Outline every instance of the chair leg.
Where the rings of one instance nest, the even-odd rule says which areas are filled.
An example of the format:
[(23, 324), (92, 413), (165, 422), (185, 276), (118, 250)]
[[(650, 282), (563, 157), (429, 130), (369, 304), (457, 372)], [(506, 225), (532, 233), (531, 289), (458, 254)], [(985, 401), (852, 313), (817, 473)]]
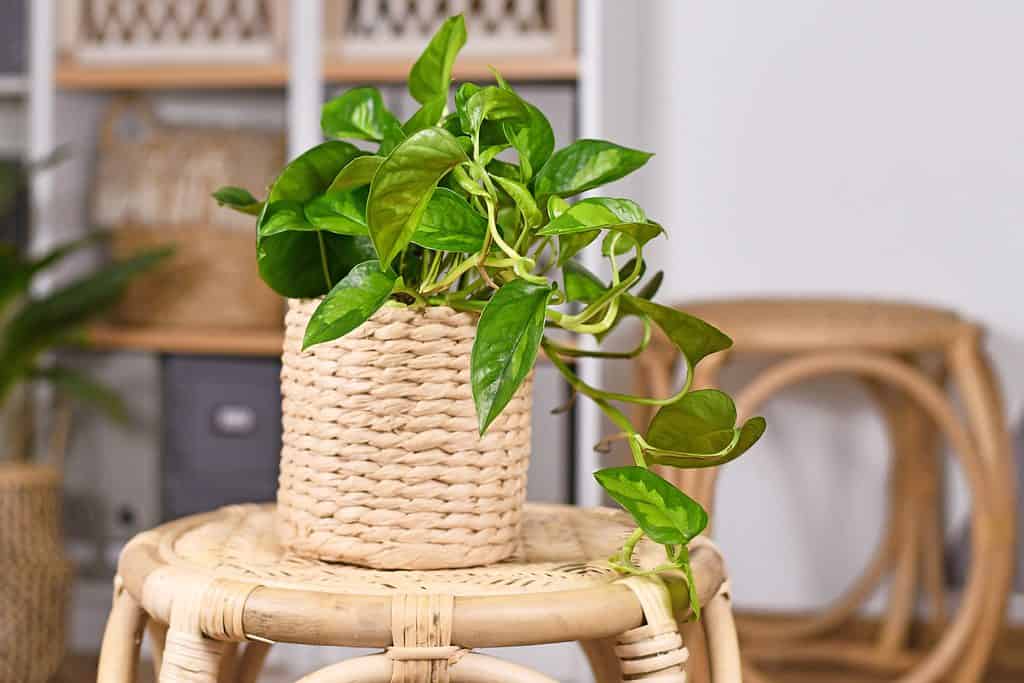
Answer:
[(619, 661), (614, 649), (615, 638), (607, 638), (598, 640), (580, 641), (580, 645), (590, 665), (596, 683), (620, 683), (622, 675), (619, 665)]
[(971, 432), (987, 468), (987, 489), (984, 493), (993, 507), (996, 524), (992, 554), (993, 566), (987, 576), (988, 591), (982, 615), (972, 634), (970, 646), (960, 660), (954, 680), (968, 682), (981, 681), (987, 666), (999, 631), (1005, 620), (1005, 613), (1013, 579), (1016, 501), (1014, 465), (1004, 411), (995, 378), (987, 359), (981, 350), (976, 334), (967, 334), (949, 350), (949, 363), (963, 402)]
[(97, 675), (97, 683), (136, 683), (138, 672), (139, 650), (147, 617), (145, 612), (125, 588), (119, 575), (114, 581), (113, 605), (104, 633)]

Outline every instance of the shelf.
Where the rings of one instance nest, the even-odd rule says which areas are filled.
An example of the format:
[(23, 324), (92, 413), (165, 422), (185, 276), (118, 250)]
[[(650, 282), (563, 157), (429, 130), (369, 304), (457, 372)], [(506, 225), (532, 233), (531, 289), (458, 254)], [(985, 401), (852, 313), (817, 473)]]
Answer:
[(283, 330), (262, 329), (258, 330), (235, 329), (223, 330), (180, 329), (160, 327), (118, 325), (106, 323), (92, 326), (86, 330), (86, 343), (89, 347), (100, 350), (124, 350), (182, 354), (280, 357), (283, 341)]
[(284, 63), (255, 64), (187, 64), (134, 66), (85, 64), (64, 60), (59, 63), (56, 69), (56, 83), (60, 88), (80, 90), (130, 90), (272, 88), (284, 86), (287, 81), (287, 69)]
[[(133, 66), (84, 64), (63, 59), (56, 68), (56, 83), (61, 88), (79, 90), (235, 89), (268, 88), (284, 87), (288, 80), (287, 64), (281, 63), (251, 64), (188, 64)], [(468, 60), (455, 66), (454, 77), (458, 80), (492, 80), (488, 65), (493, 64), (507, 79), (517, 81), (574, 81), (578, 74), (578, 60), (574, 57), (499, 58), (491, 61)], [(408, 60), (378, 60), (354, 61), (328, 61), (324, 67), (324, 78), (327, 83), (397, 83), (406, 81), (410, 65)]]

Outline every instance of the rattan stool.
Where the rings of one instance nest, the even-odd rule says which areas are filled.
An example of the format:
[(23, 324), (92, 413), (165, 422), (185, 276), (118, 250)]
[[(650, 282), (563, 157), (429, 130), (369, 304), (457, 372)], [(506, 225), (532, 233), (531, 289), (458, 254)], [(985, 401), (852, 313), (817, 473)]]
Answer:
[[(472, 652), (473, 648), (581, 641), (599, 683), (625, 680), (667, 683), (693, 682), (740, 683), (738, 648), (721, 557), (707, 539), (697, 539), (691, 547), (698, 592), (704, 605), (701, 622), (678, 625), (690, 611), (681, 575), (620, 578), (605, 561), (634, 527), (621, 511), (547, 505), (526, 507), (519, 553), (512, 560), (478, 568), (425, 571), (386, 571), (308, 560), (286, 553), (275, 539), (273, 505), (240, 505), (180, 520), (136, 536), (123, 551), (99, 664), (98, 683), (135, 683), (139, 648), (148, 620), (161, 683), (253, 683), (271, 642), (321, 645), (387, 648), (382, 654), (348, 660), (305, 676), (300, 683), (377, 682), (442, 683), (447, 681), (549, 683), (552, 679), (525, 668)], [(640, 544), (637, 559), (643, 565), (663, 560), (660, 547)], [(690, 658), (682, 637), (697, 656)]]
[[(842, 300), (737, 300), (688, 304), (681, 308), (727, 330), (736, 343), (730, 352), (706, 359), (694, 378), (696, 386), (715, 385), (722, 366), (730, 355), (754, 353), (782, 356), (737, 393), (738, 411), (749, 415), (771, 395), (795, 383), (825, 375), (851, 375), (864, 379), (887, 419), (892, 447), (889, 520), (885, 536), (866, 570), (839, 600), (814, 617), (777, 620), (739, 620), (745, 659), (753, 663), (840, 664), (896, 677), (903, 683), (942, 680), (980, 681), (1003, 619), (1011, 583), (1016, 508), (1011, 448), (997, 386), (980, 344), (982, 330), (949, 312), (907, 304)], [(957, 614), (947, 614), (941, 518), (941, 473), (937, 433), (952, 445), (971, 491), (971, 566)], [(888, 601), (877, 634), (870, 641), (836, 637), (886, 577), (890, 577)], [(659, 339), (639, 361), (637, 381), (667, 396), (677, 360), (673, 347)], [(713, 501), (716, 472), (694, 470), (667, 474), (710, 507)], [(910, 647), (911, 631), (920, 592), (928, 599), (932, 645), (923, 653)], [(960, 416), (942, 389), (947, 376), (954, 382), (966, 415)]]

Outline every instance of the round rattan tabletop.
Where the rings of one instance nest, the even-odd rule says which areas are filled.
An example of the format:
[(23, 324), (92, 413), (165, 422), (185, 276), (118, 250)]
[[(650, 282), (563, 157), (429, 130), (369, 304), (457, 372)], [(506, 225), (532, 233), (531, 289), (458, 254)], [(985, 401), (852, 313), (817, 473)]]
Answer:
[[(466, 647), (494, 647), (610, 637), (643, 624), (642, 606), (606, 561), (633, 528), (626, 514), (607, 508), (585, 509), (553, 505), (530, 505), (526, 507), (519, 551), (511, 559), (494, 565), (463, 569), (411, 571), (375, 570), (302, 558), (289, 553), (276, 541), (273, 505), (238, 505), (172, 522), (135, 537), (123, 551), (118, 571), (126, 589), (155, 618), (168, 624), (174, 600), (198, 585), (215, 581), (222, 596), (207, 595), (205, 602), (220, 600), (242, 606), (227, 610), (247, 639), (385, 648), (392, 643), (391, 600), (395, 594), (442, 594), (454, 596), (453, 640)], [(701, 601), (709, 601), (721, 588), (725, 574), (720, 556), (711, 545), (698, 542), (693, 546), (693, 562)], [(689, 610), (683, 576), (662, 575), (680, 612)], [(635, 557), (643, 567), (663, 563), (660, 547), (641, 542)]]

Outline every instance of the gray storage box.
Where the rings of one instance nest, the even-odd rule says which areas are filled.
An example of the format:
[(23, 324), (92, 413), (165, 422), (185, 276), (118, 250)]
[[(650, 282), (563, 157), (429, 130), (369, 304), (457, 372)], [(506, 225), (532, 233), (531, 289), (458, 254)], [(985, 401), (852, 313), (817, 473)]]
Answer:
[(275, 359), (251, 359), (187, 356), (166, 356), (163, 362), (164, 425), (163, 436), (163, 517), (171, 519), (235, 503), (271, 501), (275, 498), (281, 444), (280, 363)]

